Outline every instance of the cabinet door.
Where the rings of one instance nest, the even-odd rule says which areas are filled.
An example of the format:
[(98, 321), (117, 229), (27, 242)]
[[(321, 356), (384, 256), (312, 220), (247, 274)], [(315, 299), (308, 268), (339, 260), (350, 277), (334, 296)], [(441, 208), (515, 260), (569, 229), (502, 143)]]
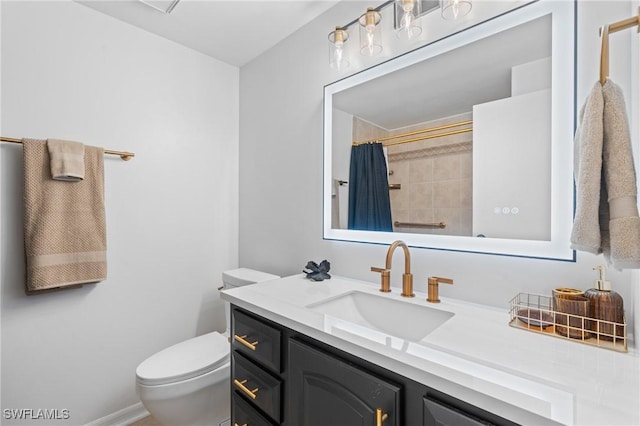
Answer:
[(398, 426), (400, 422), (398, 410), (400, 406), (400, 387), (379, 378), (356, 366), (345, 362), (338, 358), (297, 341), (291, 340), (289, 344), (289, 385), (287, 390), (289, 397), (288, 416), (290, 424), (301, 426), (378, 426)]

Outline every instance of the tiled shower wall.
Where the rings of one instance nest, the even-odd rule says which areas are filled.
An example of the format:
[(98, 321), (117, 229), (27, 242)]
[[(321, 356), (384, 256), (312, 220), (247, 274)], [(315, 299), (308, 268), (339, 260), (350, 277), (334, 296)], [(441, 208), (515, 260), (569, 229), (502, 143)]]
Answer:
[[(391, 206), (395, 230), (401, 232), (472, 236), (472, 132), (459, 134), (396, 145), (388, 146), (389, 174), (389, 184), (400, 184), (400, 189), (390, 189)], [(472, 119), (472, 112), (462, 114), (389, 131), (354, 117), (353, 127), (354, 140), (361, 141), (434, 127)], [(446, 228), (430, 227), (396, 226), (394, 222), (415, 223), (446, 223)], [(441, 133), (450, 130), (446, 129), (435, 133)]]
[(383, 128), (377, 126), (369, 122), (363, 120), (358, 117), (353, 116), (353, 141), (361, 142), (365, 141), (369, 141), (377, 138), (381, 138), (389, 135), (389, 131)]
[[(446, 223), (446, 228), (431, 227), (394, 226), (395, 230), (402, 232), (443, 234), (450, 235), (471, 236), (472, 229), (472, 133), (468, 132), (392, 146), (388, 146), (389, 172), (389, 184), (400, 184), (400, 189), (390, 189), (393, 222), (416, 223)], [(471, 119), (472, 115), (471, 112), (389, 131), (354, 118), (354, 140), (361, 140), (413, 131)], [(435, 132), (445, 132), (449, 129)]]

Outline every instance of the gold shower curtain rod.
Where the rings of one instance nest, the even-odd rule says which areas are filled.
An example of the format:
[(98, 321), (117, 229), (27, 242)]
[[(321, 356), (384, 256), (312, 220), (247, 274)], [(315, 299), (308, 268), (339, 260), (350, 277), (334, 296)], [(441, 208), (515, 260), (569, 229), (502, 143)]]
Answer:
[(609, 72), (609, 34), (637, 26), (640, 33), (640, 6), (638, 9), (638, 15), (633, 17), (606, 25), (600, 28), (601, 42), (600, 73), (600, 83), (605, 85)]
[[(105, 154), (116, 155), (120, 156), (122, 160), (127, 161), (134, 157), (135, 155), (136, 154), (130, 152), (120, 151), (109, 150), (105, 149), (104, 152)], [(22, 144), (22, 139), (4, 137), (0, 137), (0, 141), (7, 142), (15, 143), (19, 143)]]
[[(355, 146), (372, 143), (376, 143), (425, 133), (473, 124), (473, 120), (466, 120), (468, 121), (463, 121), (440, 126), (395, 135), (362, 141), (355, 141), (351, 144)], [(473, 127), (467, 128), (429, 135), (398, 141), (383, 143), (383, 146), (388, 146), (430, 139), (468, 132), (473, 132)]]

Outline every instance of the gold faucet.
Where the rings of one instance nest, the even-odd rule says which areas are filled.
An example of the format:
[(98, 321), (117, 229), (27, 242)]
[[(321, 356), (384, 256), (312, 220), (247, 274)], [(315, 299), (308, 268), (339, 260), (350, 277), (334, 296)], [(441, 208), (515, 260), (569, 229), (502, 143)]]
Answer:
[(428, 277), (428, 294), (427, 301), (433, 303), (440, 303), (439, 294), (438, 296), (439, 288), (438, 283), (449, 284), (453, 284), (453, 280), (449, 278), (433, 277)]
[(395, 249), (399, 246), (403, 248), (405, 259), (405, 270), (403, 277), (402, 291), (401, 295), (405, 297), (414, 297), (413, 288), (413, 277), (410, 271), (410, 253), (408, 247), (403, 241), (397, 240), (392, 243), (387, 252), (386, 259), (385, 268), (371, 267), (371, 271), (381, 273), (381, 285), (380, 292), (390, 292), (390, 276), (392, 261), (392, 257)]

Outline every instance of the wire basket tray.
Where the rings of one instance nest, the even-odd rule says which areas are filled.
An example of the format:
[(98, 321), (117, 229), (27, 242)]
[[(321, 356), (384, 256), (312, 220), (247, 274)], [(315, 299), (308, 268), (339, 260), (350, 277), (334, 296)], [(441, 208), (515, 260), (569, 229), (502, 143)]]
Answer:
[(622, 324), (554, 310), (553, 297), (524, 293), (520, 293), (510, 301), (510, 326), (564, 339), (621, 352), (627, 352), (627, 327), (625, 319)]

